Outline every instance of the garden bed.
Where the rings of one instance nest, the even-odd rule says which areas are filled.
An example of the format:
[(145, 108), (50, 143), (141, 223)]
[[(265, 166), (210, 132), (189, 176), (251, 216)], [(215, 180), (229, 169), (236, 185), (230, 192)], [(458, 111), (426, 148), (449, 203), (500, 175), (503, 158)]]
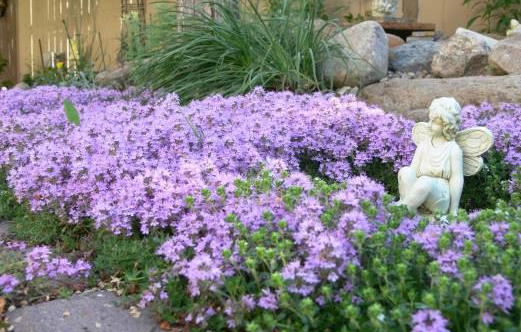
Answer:
[[(414, 148), (411, 138), (412, 122), (368, 106), (351, 95), (275, 93), (257, 89), (245, 96), (229, 97), (213, 96), (181, 107), (176, 95), (161, 97), (146, 93), (42, 87), (28, 91), (12, 90), (0, 93), (0, 162), (6, 170), (8, 183), (19, 202), (26, 202), (35, 212), (52, 214), (59, 221), (86, 226), (82, 235), (108, 229), (119, 242), (151, 239), (150, 251), (158, 248), (154, 263), (140, 266), (148, 288), (142, 292), (141, 305), (151, 302), (170, 323), (191, 324), (196, 329), (262, 331), (369, 331), (445, 331), (471, 331), (489, 325), (503, 331), (516, 331), (519, 325), (521, 271), (519, 267), (521, 216), (515, 170), (521, 163), (520, 146), (521, 108), (508, 104), (498, 110), (486, 105), (463, 109), (462, 126), (486, 125), (496, 136), (495, 150), (486, 156), (488, 167), (477, 177), (468, 179), (462, 203), (467, 210), (491, 208), (431, 223), (390, 204), (393, 199), (384, 192), (395, 193), (396, 171), (411, 161)], [(69, 123), (62, 105), (66, 98), (79, 110), (80, 125)]]

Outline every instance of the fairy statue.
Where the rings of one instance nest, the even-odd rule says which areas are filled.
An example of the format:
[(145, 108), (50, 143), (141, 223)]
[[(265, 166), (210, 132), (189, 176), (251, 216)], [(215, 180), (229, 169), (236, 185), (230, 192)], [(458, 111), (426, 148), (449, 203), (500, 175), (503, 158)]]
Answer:
[(412, 134), (413, 140), (417, 147), (411, 165), (400, 169), (398, 176), (400, 199), (397, 204), (403, 204), (413, 211), (421, 210), (430, 213), (436, 212), (457, 214), (465, 176), (470, 176), (479, 172), (483, 165), (483, 160), (480, 155), (487, 151), (493, 144), (494, 139), (491, 131), (484, 127), (474, 127), (459, 131), (461, 105), (453, 98), (444, 97), (433, 100), (429, 109), (429, 123), (419, 122), (413, 127)]

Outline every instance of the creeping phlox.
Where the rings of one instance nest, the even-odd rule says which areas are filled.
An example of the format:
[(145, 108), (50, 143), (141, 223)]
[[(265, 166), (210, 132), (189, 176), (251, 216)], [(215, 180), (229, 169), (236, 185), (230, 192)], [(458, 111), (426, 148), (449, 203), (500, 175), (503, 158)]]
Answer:
[[(181, 295), (189, 304), (172, 310), (185, 322), (216, 330), (279, 331), (303, 330), (368, 331), (466, 331), (468, 326), (505, 330), (517, 324), (519, 310), (513, 310), (519, 297), (521, 213), (505, 204), (494, 210), (460, 215), (446, 223), (432, 223), (391, 204), (382, 186), (360, 172), (376, 160), (391, 164), (395, 170), (409, 163), (415, 149), (410, 138), (413, 122), (369, 106), (350, 95), (275, 93), (257, 89), (246, 95), (226, 98), (217, 95), (182, 106), (174, 94), (161, 98), (150, 94), (140, 95), (103, 90), (41, 87), (30, 91), (11, 90), (0, 93), (0, 163), (7, 168), (9, 183), (19, 200), (28, 201), (34, 210), (50, 209), (73, 222), (90, 217), (98, 227), (106, 227), (117, 234), (132, 234), (134, 220), (143, 235), (154, 229), (168, 229), (173, 235), (157, 250), (168, 266), (143, 294), (140, 307), (154, 300), (170, 307)], [(485, 105), (463, 109), (463, 127), (485, 124), (495, 133), (497, 148), (511, 167), (520, 166), (521, 107), (504, 105), (502, 113), (494, 113)], [(86, 262), (68, 263), (49, 258), (46, 248), (36, 248), (28, 258), (27, 276), (45, 275), (49, 266), (66, 274), (87, 272)], [(81, 125), (68, 124), (61, 105), (67, 97), (79, 110)], [(334, 181), (313, 179), (299, 170), (307, 165)], [(14, 282), (6, 276), (1, 282), (9, 287)]]
[[(45, 246), (34, 247), (29, 249), (25, 243), (21, 242), (8, 242), (6, 243), (0, 243), (0, 249), (14, 251), (25, 252), (25, 258), (23, 261), (24, 271), (18, 271), (20, 275), (24, 275), (25, 281), (30, 282), (37, 278), (49, 278), (54, 279), (60, 277), (88, 277), (91, 267), (89, 263), (79, 258), (75, 263), (65, 258), (54, 256), (49, 248)], [(0, 274), (0, 294), (4, 293), (7, 294), (12, 292), (20, 282), (16, 275), (8, 273)], [(4, 268), (10, 269), (8, 266)], [(13, 268), (16, 270), (19, 268)]]

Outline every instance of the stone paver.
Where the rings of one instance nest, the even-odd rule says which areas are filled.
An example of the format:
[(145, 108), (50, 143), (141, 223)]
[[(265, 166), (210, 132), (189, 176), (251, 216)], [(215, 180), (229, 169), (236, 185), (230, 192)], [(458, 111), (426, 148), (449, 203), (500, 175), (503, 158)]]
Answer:
[(131, 316), (129, 311), (116, 306), (118, 301), (118, 296), (106, 291), (97, 291), (73, 296), (68, 299), (62, 299), (17, 309), (7, 314), (8, 322), (14, 326), (14, 332), (160, 332), (159, 328), (156, 320), (148, 310), (143, 310), (138, 318)]
[(8, 233), (8, 228), (11, 222), (7, 221), (4, 221), (0, 220), (0, 239), (2, 239), (8, 236), (9, 232)]

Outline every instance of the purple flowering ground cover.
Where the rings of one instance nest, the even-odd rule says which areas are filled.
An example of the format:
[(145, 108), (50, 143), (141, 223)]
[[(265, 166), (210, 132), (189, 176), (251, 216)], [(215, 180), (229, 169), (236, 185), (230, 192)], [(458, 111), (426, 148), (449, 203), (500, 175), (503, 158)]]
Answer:
[[(312, 95), (266, 92), (259, 88), (244, 96), (228, 97), (214, 96), (182, 107), (174, 94), (165, 98), (128, 92), (42, 87), (28, 91), (12, 90), (0, 93), (0, 163), (7, 169), (9, 184), (19, 200), (28, 202), (34, 211), (52, 211), (68, 222), (81, 223), (87, 218), (118, 235), (170, 233), (156, 253), (165, 260), (162, 268), (151, 271), (149, 288), (142, 294), (140, 305), (153, 304), (163, 316), (205, 330), (272, 331), (478, 331), (491, 327), (505, 332), (521, 329), (521, 273), (519, 268), (521, 213), (515, 203), (519, 201), (514, 181), (511, 185), (513, 204), (499, 203), (496, 208), (468, 215), (463, 212), (446, 225), (411, 216), (400, 207), (392, 206), (382, 184), (360, 173), (376, 162), (389, 164), (395, 171), (409, 162), (415, 149), (411, 141), (412, 122), (359, 102), (354, 96)], [(505, 104), (498, 114), (486, 105), (463, 109), (463, 127), (486, 124), (495, 134), (497, 152), (510, 170), (521, 165), (521, 108)], [(65, 97), (80, 111), (81, 125), (68, 124), (62, 108)], [(315, 179), (300, 171), (304, 162), (312, 164), (331, 181)], [(8, 273), (0, 278), (8, 291), (17, 284)], [(70, 269), (86, 270), (83, 262), (66, 265)]]

